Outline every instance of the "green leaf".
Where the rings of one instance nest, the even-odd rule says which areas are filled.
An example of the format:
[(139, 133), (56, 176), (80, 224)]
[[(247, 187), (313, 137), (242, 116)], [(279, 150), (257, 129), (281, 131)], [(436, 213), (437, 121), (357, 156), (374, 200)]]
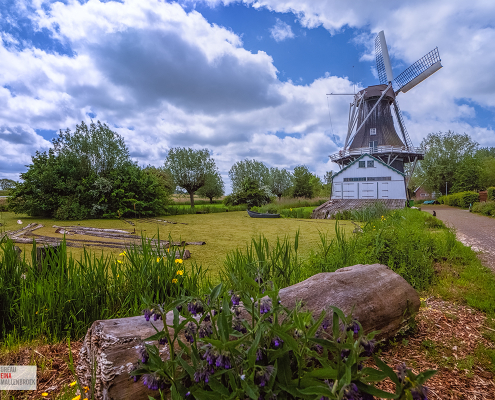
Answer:
[(216, 379), (212, 378), (214, 379), (210, 379), (209, 384), (210, 388), (215, 392), (217, 392), (223, 395), (224, 396), (229, 396), (230, 392), (229, 389), (222, 384)]
[(262, 334), (261, 330), (257, 330), (254, 341), (252, 343), (247, 355), (249, 367), (253, 367), (256, 361), (256, 354), (258, 349), (258, 345)]
[(298, 390), (301, 394), (308, 395), (313, 395), (330, 397), (333, 396), (332, 391), (327, 387), (329, 386), (311, 386), (313, 387), (309, 387), (302, 389), (298, 389)]
[(219, 398), (218, 394), (217, 394), (213, 392), (203, 390), (197, 387), (195, 389), (191, 390), (191, 394), (193, 395), (195, 399), (200, 400), (218, 400)]
[(259, 397), (256, 393), (256, 389), (253, 389), (249, 383), (245, 381), (242, 381), (242, 385), (244, 390), (249, 397), (254, 400), (258, 400), (258, 396)]
[(195, 371), (195, 370), (192, 366), (188, 364), (189, 363), (182, 358), (183, 357), (178, 357), (179, 361), (179, 362), (187, 373), (192, 377), (194, 375)]
[(391, 367), (384, 363), (381, 359), (374, 355), (373, 357), (378, 368), (380, 368), (396, 385), (400, 385), (400, 382), (396, 374)]
[(221, 291), (223, 287), (223, 283), (221, 283), (215, 287), (212, 291), (210, 295), (210, 301), (212, 305), (214, 301), (215, 301), (221, 292)]
[(337, 379), (338, 377), (338, 371), (333, 368), (329, 367), (325, 368), (319, 368), (309, 372), (305, 374), (305, 376), (318, 378), (323, 379)]
[(333, 341), (327, 339), (313, 338), (309, 338), (309, 341), (312, 342), (316, 343), (320, 345), (325, 348), (329, 349), (332, 351), (338, 351), (339, 349), (335, 344)]
[(363, 392), (367, 393), (380, 398), (393, 399), (399, 398), (400, 394), (391, 393), (383, 391), (370, 385), (367, 385), (359, 381), (356, 381), (355, 383), (359, 390)]
[(286, 353), (279, 359), (278, 364), (278, 374), (280, 382), (284, 384), (284, 385), (288, 385), (291, 380), (290, 360), (289, 355), (290, 354)]
[(376, 382), (384, 380), (387, 376), (387, 374), (382, 371), (373, 368), (365, 367), (361, 372), (362, 375), (364, 375), (366, 380), (372, 382)]
[(345, 385), (349, 385), (351, 382), (351, 366), (347, 365), (345, 367), (344, 383)]
[(163, 331), (159, 331), (153, 335), (143, 340), (145, 341), (149, 341), (158, 340), (166, 336), (165, 332)]
[(420, 384), (422, 384), (425, 382), (438, 372), (437, 370), (426, 370), (417, 375), (417, 379)]

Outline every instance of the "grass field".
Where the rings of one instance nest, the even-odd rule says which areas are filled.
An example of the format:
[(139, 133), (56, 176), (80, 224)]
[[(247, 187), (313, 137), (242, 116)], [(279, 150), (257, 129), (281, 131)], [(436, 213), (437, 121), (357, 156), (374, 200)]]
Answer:
[[(62, 238), (61, 234), (56, 234), (53, 225), (63, 226), (74, 225), (102, 228), (124, 229), (131, 233), (135, 227), (137, 235), (142, 234), (149, 238), (156, 236), (159, 232), (161, 240), (170, 237), (175, 241), (183, 240), (188, 241), (205, 241), (207, 245), (199, 246), (187, 246), (191, 253), (191, 258), (188, 263), (195, 262), (215, 273), (223, 263), (227, 253), (238, 248), (243, 249), (250, 242), (251, 238), (263, 235), (272, 243), (276, 242), (277, 237), (282, 238), (286, 236), (293, 238), (296, 232), (300, 230), (299, 245), (299, 253), (302, 259), (308, 257), (311, 251), (316, 249), (319, 242), (319, 232), (326, 233), (332, 238), (335, 233), (335, 220), (315, 220), (287, 218), (273, 219), (254, 219), (249, 217), (246, 212), (232, 212), (196, 215), (182, 215), (171, 217), (157, 217), (163, 220), (172, 221), (178, 223), (164, 225), (153, 223), (143, 222), (138, 219), (133, 219), (134, 227), (121, 220), (106, 220), (62, 221), (17, 215), (13, 213), (3, 212), (0, 216), (1, 230), (16, 230), (33, 222), (43, 224), (44, 228), (35, 231), (36, 234)], [(119, 255), (120, 249), (105, 249), (94, 246), (88, 246), (87, 248), (98, 253), (102, 251), (107, 254)], [(83, 248), (67, 248), (77, 259), (83, 252)], [(342, 226), (347, 232), (351, 232), (354, 227), (350, 222), (342, 222)], [(87, 237), (75, 235), (70, 239), (87, 239)], [(21, 245), (22, 250), (31, 249), (31, 245)], [(22, 225), (16, 223), (20, 218)]]

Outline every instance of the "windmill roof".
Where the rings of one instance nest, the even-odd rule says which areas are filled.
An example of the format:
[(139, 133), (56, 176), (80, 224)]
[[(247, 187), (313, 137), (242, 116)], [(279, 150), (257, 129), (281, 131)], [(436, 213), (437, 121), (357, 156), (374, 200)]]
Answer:
[(367, 156), (371, 158), (384, 166), (401, 175), (405, 177), (406, 175), (402, 172), (396, 169), (385, 163), (379, 159), (374, 157), (368, 153), (364, 153), (359, 157), (335, 174), (332, 176), (336, 176), (338, 175), (353, 165), (364, 157)]

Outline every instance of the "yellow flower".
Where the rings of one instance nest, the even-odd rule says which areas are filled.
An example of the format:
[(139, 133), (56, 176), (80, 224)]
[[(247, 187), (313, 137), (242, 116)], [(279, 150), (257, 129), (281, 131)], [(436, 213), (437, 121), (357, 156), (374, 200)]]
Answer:
[(80, 400), (81, 399), (81, 395), (78, 395), (71, 400)]
[(167, 252), (170, 252), (170, 250), (171, 249), (167, 248)]
[(178, 270), (176, 274), (179, 275), (181, 275), (182, 276), (184, 272), (183, 270)]
[(291, 213), (292, 212), (292, 208), (290, 208)]
[(119, 256), (125, 256), (126, 255), (126, 251), (125, 251), (121, 253), (120, 252)]
[(89, 390), (89, 388), (90, 387), (87, 386), (83, 387), (83, 388), (86, 394)]
[(157, 262), (161, 261), (160, 260), (160, 257), (157, 257), (156, 263)]
[(182, 264), (183, 262), (183, 260), (181, 259), (175, 259), (175, 263), (177, 263)]
[(44, 397), (48, 396), (48, 393), (47, 392), (44, 392), (40, 395)]
[(77, 383), (77, 381), (74, 381), (70, 383), (69, 386), (72, 387), (76, 385)]
[(173, 280), (172, 278), (172, 283), (177, 283), (178, 281), (178, 280), (174, 278)]
[(122, 261), (121, 260), (117, 260), (118, 263), (122, 263)]

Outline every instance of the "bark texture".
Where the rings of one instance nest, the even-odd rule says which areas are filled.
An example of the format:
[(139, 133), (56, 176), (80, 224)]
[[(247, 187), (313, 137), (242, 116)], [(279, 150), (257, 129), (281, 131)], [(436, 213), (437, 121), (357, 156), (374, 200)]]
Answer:
[[(346, 315), (352, 312), (353, 316), (360, 321), (366, 333), (376, 330), (381, 331), (379, 338), (392, 338), (412, 315), (419, 310), (420, 302), (417, 292), (400, 276), (384, 265), (374, 264), (372, 265), (357, 265), (340, 269), (333, 273), (320, 273), (302, 282), (280, 290), (280, 298), (283, 305), (292, 308), (300, 302), (303, 308), (312, 311), (316, 318), (331, 305), (339, 307)], [(152, 323), (145, 320), (143, 316), (119, 319), (95, 321), (87, 333), (80, 354), (77, 372), (83, 385), (91, 387), (91, 376), (95, 379), (95, 399), (120, 399), (147, 400), (149, 395), (157, 397), (157, 393), (149, 390), (141, 383), (134, 383), (128, 374), (132, 366), (138, 359), (138, 351), (144, 339), (155, 333)], [(168, 345), (158, 346), (165, 359), (169, 357)], [(163, 326), (163, 321), (152, 322), (160, 330)], [(172, 315), (167, 315), (167, 323), (172, 325)], [(93, 365), (96, 369), (92, 375)]]

